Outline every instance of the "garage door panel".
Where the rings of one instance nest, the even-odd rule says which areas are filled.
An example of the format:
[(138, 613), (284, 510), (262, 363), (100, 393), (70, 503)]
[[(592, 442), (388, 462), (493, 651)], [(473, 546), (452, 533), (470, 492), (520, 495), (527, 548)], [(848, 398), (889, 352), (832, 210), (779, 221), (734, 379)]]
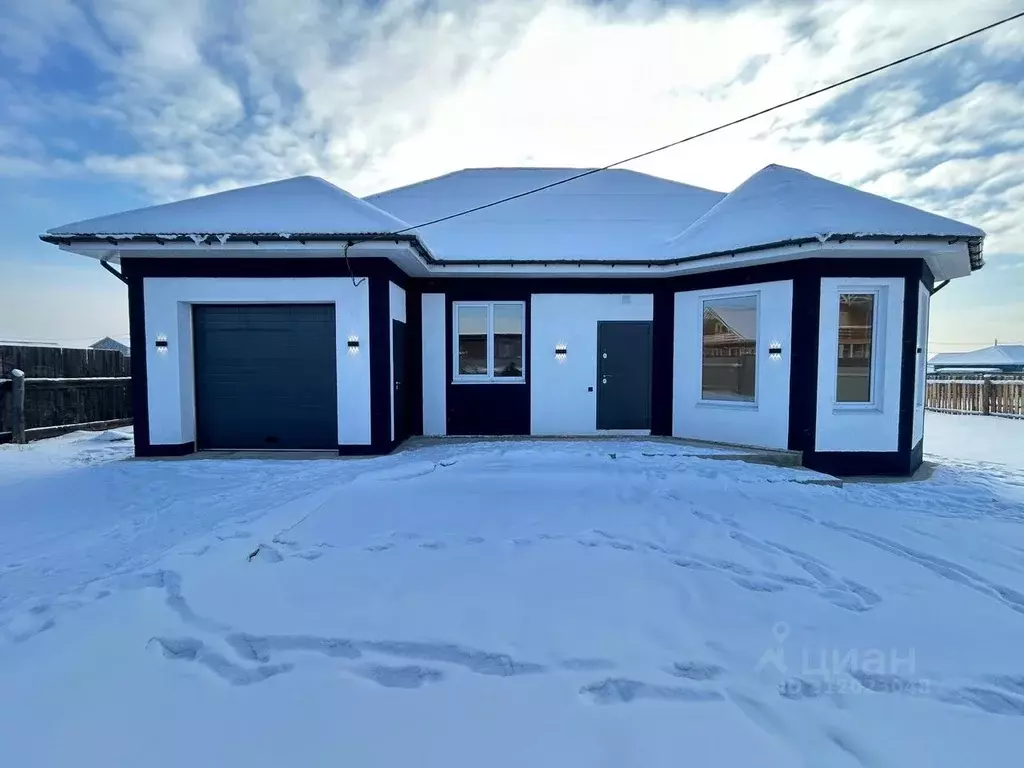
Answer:
[(279, 448), (337, 448), (336, 326), (334, 305), (198, 305), (193, 308), (195, 345), (197, 434), (199, 448), (266, 449)]

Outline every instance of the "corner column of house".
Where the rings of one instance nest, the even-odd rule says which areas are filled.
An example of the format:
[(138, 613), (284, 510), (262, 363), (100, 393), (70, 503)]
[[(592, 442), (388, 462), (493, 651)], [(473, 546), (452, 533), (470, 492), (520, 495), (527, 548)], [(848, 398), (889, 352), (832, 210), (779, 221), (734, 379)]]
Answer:
[[(790, 394), (790, 449), (803, 451), (803, 466), (839, 476), (862, 475), (906, 476), (911, 474), (921, 465), (924, 441), (914, 442), (915, 393), (918, 359), (919, 290), (922, 284), (927, 285), (932, 275), (922, 259), (814, 259), (809, 264), (812, 268), (794, 279), (793, 324), (793, 359)], [(887, 337), (886, 342), (898, 344), (899, 386), (895, 392), (885, 392), (886, 397), (897, 397), (897, 430), (896, 451), (817, 450), (818, 433), (821, 427), (817, 422), (818, 405), (822, 398), (832, 399), (833, 392), (819, 390), (819, 355), (827, 348), (832, 350), (838, 342), (833, 338), (820, 338), (823, 279), (856, 279), (898, 278), (902, 286), (903, 297), (900, 334)]]
[(371, 412), (371, 443), (366, 453), (381, 454), (390, 452), (394, 446), (391, 436), (391, 405), (392, 387), (391, 358), (392, 352), (390, 340), (391, 336), (390, 281), (389, 276), (370, 276), (369, 281), (370, 366)]
[(675, 296), (673, 289), (666, 282), (665, 286), (653, 290), (653, 319), (651, 401), (651, 434), (658, 436), (672, 436), (673, 405), (674, 391), (673, 385), (674, 355)]
[(127, 281), (130, 346), (135, 352), (132, 362), (131, 381), (131, 394), (135, 456), (142, 457), (164, 455), (159, 450), (154, 452), (149, 440), (149, 409), (147, 381), (145, 306), (142, 270), (137, 268), (136, 261), (131, 259), (123, 259), (121, 263), (121, 271)]
[(419, 281), (409, 280), (405, 288), (406, 294), (406, 393), (407, 425), (409, 436), (423, 435), (423, 354), (422, 331), (422, 293)]

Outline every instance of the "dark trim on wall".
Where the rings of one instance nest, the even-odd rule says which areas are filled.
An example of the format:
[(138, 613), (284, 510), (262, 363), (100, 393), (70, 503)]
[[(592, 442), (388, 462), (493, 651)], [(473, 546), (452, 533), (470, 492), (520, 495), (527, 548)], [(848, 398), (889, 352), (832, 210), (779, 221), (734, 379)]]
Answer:
[(145, 306), (143, 280), (141, 276), (126, 269), (127, 265), (122, 265), (122, 271), (126, 273), (126, 281), (128, 289), (128, 298), (130, 345), (136, 352), (132, 360), (131, 385), (132, 410), (134, 422), (134, 448), (136, 457), (150, 455), (147, 362), (147, 350), (145, 320)]
[(407, 427), (410, 435), (423, 435), (422, 360), (422, 296), (417, 283), (411, 283), (405, 290), (406, 312), (406, 411)]
[(149, 444), (148, 440), (143, 450), (136, 439), (135, 450), (135, 455), (140, 458), (159, 457), (178, 457), (187, 455), (196, 452), (196, 447), (194, 442), (189, 442), (178, 444)]
[(369, 284), (370, 387), (371, 445), (379, 454), (388, 453), (393, 446), (391, 435), (391, 398), (392, 394), (391, 361), (392, 354), (390, 341), (391, 327), (390, 292), (390, 280), (385, 277), (370, 277)]
[(122, 271), (126, 276), (149, 277), (214, 277), (237, 278), (342, 278), (381, 277), (391, 280), (404, 289), (411, 279), (399, 267), (385, 257), (352, 257), (346, 260), (340, 257), (304, 258), (299, 257), (289, 258), (190, 258), (186, 259), (121, 257)]
[(910, 455), (899, 451), (889, 452), (815, 452), (804, 452), (803, 465), (811, 469), (840, 477), (863, 476), (877, 475), (882, 476), (906, 476), (910, 474)]
[(674, 398), (673, 385), (674, 363), (674, 319), (675, 295), (673, 291), (659, 287), (653, 294), (652, 353), (651, 390), (651, 435), (671, 436), (673, 427), (673, 414)]
[(810, 272), (794, 276), (790, 351), (789, 431), (788, 448), (805, 452), (814, 450), (816, 434), (817, 391), (819, 344), (820, 300), (821, 276)]
[(382, 451), (376, 446), (369, 444), (359, 444), (357, 445), (349, 444), (338, 446), (338, 454), (341, 456), (376, 456), (390, 452), (390, 449)]
[(898, 431), (897, 451), (907, 457), (907, 467), (909, 467), (912, 448), (917, 366), (917, 339), (919, 307), (919, 294), (921, 281), (920, 274), (904, 278), (903, 324), (901, 360), (901, 382), (899, 398)]

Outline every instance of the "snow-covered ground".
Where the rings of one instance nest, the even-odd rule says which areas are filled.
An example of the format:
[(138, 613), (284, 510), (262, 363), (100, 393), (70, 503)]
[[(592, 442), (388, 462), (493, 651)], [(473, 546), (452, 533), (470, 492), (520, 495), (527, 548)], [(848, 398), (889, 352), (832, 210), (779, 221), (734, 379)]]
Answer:
[(843, 489), (803, 484), (804, 472), (691, 456), (670, 443), (650, 441), (508, 442), (432, 446), (377, 459), (342, 461), (230, 460), (134, 461), (119, 433), (74, 436), (0, 450), (0, 762), (17, 766), (197, 765), (512, 766), (944, 766), (1016, 764), (1024, 743), (1024, 422), (928, 414), (926, 442), (935, 473), (919, 482), (848, 483)]

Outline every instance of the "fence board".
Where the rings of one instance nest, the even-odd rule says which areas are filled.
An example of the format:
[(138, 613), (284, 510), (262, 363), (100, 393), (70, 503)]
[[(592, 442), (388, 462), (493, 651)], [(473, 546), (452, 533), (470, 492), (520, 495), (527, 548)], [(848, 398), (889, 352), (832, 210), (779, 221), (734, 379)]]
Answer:
[(947, 413), (987, 415), (1015, 418), (1024, 418), (1024, 376), (1017, 374), (998, 375), (992, 374), (973, 376), (969, 374), (959, 373), (950, 375), (935, 374), (929, 375), (926, 385), (926, 407), (930, 410)]
[(0, 443), (8, 439), (12, 429), (12, 396), (9, 378), (12, 370), (19, 369), (25, 372), (25, 425), (31, 436), (48, 434), (45, 430), (69, 425), (106, 422), (126, 422), (132, 419), (130, 385), (131, 361), (119, 351), (18, 345), (0, 345)]
[(131, 372), (131, 359), (114, 350), (105, 350), (17, 345), (0, 345), (0, 378), (9, 378), (11, 370), (18, 369), (24, 371), (27, 378), (68, 378), (129, 376)]

